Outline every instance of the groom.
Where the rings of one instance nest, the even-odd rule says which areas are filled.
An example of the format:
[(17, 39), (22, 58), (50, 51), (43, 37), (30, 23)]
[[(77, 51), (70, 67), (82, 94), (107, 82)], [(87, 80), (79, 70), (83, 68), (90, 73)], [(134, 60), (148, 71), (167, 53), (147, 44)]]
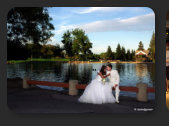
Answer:
[(117, 71), (118, 70), (112, 70), (112, 66), (113, 65), (109, 64), (106, 66), (107, 72), (107, 74), (111, 74), (109, 76), (108, 75), (109, 83), (111, 86), (115, 88), (115, 92), (116, 102), (119, 103), (119, 95), (120, 91), (119, 86), (119, 82), (120, 80), (119, 75)]

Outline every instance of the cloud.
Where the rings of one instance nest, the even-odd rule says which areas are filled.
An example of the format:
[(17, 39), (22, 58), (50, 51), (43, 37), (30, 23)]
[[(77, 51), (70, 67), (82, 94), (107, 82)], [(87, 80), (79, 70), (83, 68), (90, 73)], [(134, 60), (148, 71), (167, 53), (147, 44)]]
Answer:
[(87, 7), (89, 8), (80, 9), (79, 11), (79, 9), (75, 11), (74, 12), (74, 13), (81, 14), (85, 14), (97, 12), (112, 12), (110, 13), (115, 12), (127, 12), (125, 11), (132, 13), (144, 12), (149, 11), (151, 10), (152, 11), (150, 8), (144, 7)]
[(105, 12), (110, 11), (121, 11), (125, 9), (126, 8), (116, 7), (91, 7), (84, 9), (80, 11), (78, 11), (75, 13), (81, 14), (85, 14), (94, 12), (99, 11), (107, 11)]
[(65, 31), (69, 29), (69, 30), (77, 28), (80, 28), (84, 30), (88, 33), (93, 32), (104, 32), (121, 31), (138, 31), (136, 32), (143, 31), (150, 31), (154, 30), (155, 24), (155, 17), (154, 13), (152, 13), (148, 14), (139, 16), (131, 17), (132, 18), (123, 19), (117, 18), (119, 19), (106, 20), (96, 21), (89, 23), (85, 24), (69, 25), (64, 25), (60, 26), (59, 30), (55, 31), (56, 34), (61, 34)]

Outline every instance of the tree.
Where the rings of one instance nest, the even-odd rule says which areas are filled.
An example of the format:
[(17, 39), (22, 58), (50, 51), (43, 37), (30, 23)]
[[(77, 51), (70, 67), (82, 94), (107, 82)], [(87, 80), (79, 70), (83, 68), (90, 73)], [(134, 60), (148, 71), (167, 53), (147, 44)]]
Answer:
[(138, 50), (144, 50), (144, 47), (142, 41), (140, 41), (138, 46)]
[(51, 31), (54, 30), (54, 26), (49, 22), (53, 19), (49, 16), (47, 8), (39, 7), (15, 7), (17, 8), (12, 8), (9, 12), (7, 16), (7, 37), (8, 41), (13, 41), (26, 42), (41, 43), (43, 44), (48, 42), (53, 35)]
[(55, 58), (57, 55), (59, 57), (63, 57), (62, 53), (63, 49), (60, 45), (56, 44), (54, 47), (54, 50), (53, 50)]
[(106, 54), (106, 59), (108, 60), (112, 60), (114, 58), (113, 53), (110, 46), (108, 46)]
[(100, 56), (101, 59), (104, 60), (106, 59), (106, 53), (101, 53)]
[(93, 60), (97, 60), (97, 62), (100, 58), (100, 55), (98, 54), (93, 54), (91, 58)]
[(32, 59), (33, 55), (33, 50), (32, 52), (34, 44), (32, 43), (26, 43), (25, 46), (26, 49), (28, 54), (28, 57)]
[(133, 49), (131, 52), (131, 60), (134, 61), (135, 59), (135, 51)]
[(121, 50), (121, 60), (125, 61), (126, 59), (126, 51), (124, 47), (122, 47)]
[(155, 34), (154, 31), (149, 45), (149, 49), (148, 49), (150, 52), (150, 56), (153, 62), (155, 61)]
[(44, 59), (45, 58), (51, 58), (54, 54), (54, 46), (49, 44), (47, 45), (43, 45), (40, 51)]
[(89, 59), (89, 58), (92, 53), (91, 48), (92, 48), (92, 44), (89, 39), (87, 35), (86, 35), (84, 30), (76, 28), (76, 30), (75, 28), (72, 32), (73, 38), (73, 42), (72, 49), (76, 57), (83, 59), (81, 60), (85, 60)]
[(132, 56), (129, 49), (128, 49), (126, 54), (126, 58), (128, 61), (132, 60)]
[(67, 56), (70, 57), (70, 61), (74, 55), (73, 50), (73, 46), (72, 48), (73, 42), (73, 41), (71, 33), (68, 29), (63, 35), (62, 37), (62, 41), (60, 41), (64, 44), (63, 48), (66, 52)]
[(27, 50), (24, 45), (23, 45), (20, 43), (14, 41), (12, 42), (7, 42), (7, 49), (8, 51), (7, 60), (22, 60), (20, 59), (24, 60), (28, 58), (29, 54), (27, 51)]
[[(39, 7), (28, 7), (30, 8), (24, 7), (15, 7), (17, 8), (12, 8), (9, 12), (7, 16), (7, 39), (8, 51), (8, 55), (12, 55), (11, 53), (13, 53), (13, 55), (16, 55), (21, 59), (25, 58), (23, 56), (23, 58), (19, 56), (23, 54), (22, 50), (17, 49), (19, 48), (15, 48), (15, 44), (24, 46), (25, 43), (31, 42), (35, 44), (34, 48), (35, 47), (37, 50), (41, 50), (36, 47), (40, 47), (40, 44), (44, 44), (48, 42), (53, 35), (52, 32), (53, 29), (54, 31), (54, 26), (49, 22), (53, 19), (49, 17), (49, 16), (47, 8)], [(14, 52), (19, 52), (17, 51), (21, 52), (18, 54)], [(13, 48), (12, 50), (10, 49)]]
[(121, 48), (120, 44), (118, 44), (116, 50), (115, 59), (117, 60), (121, 60)]

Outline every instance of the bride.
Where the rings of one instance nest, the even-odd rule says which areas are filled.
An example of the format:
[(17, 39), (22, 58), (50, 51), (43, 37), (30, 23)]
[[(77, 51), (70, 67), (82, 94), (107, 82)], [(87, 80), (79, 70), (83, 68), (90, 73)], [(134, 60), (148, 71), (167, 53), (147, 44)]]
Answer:
[(103, 65), (100, 70), (99, 72), (98, 70), (98, 74), (95, 79), (91, 81), (91, 82), (86, 88), (83, 94), (82, 95), (78, 100), (79, 102), (88, 103), (98, 104), (109, 103), (115, 103), (115, 99), (112, 93), (112, 89), (110, 85), (106, 82), (104, 82), (105, 78), (111, 74), (106, 75), (106, 67), (107, 66)]

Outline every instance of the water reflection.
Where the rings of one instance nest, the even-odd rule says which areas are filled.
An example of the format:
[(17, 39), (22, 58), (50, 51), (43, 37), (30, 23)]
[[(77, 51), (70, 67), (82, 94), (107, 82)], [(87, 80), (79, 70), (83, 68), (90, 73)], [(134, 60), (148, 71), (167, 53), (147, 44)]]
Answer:
[[(75, 79), (79, 81), (80, 84), (86, 84), (90, 83), (90, 81), (96, 77), (97, 73), (100, 69), (103, 64), (98, 64), (100, 63), (94, 64), (71, 64), (64, 62), (28, 62), (26, 63), (12, 64), (8, 64), (7, 75), (8, 78), (14, 78), (18, 77), (22, 78), (25, 76), (31, 77), (31, 79), (35, 80), (46, 81), (63, 82), (67, 82), (71, 79)], [(133, 64), (128, 63), (124, 64), (112, 64), (113, 69), (115, 69), (119, 72), (120, 78), (120, 85), (123, 86), (136, 86), (136, 84), (141, 82), (144, 83), (148, 84), (149, 87), (154, 87), (155, 83), (155, 64), (151, 63), (147, 64)], [(133, 96), (136, 93), (125, 92), (121, 92), (121, 95)], [(64, 88), (48, 87), (44, 87), (46, 88), (56, 90), (61, 90)], [(155, 97), (155, 95), (153, 94), (149, 94), (151, 99)], [(97, 69), (94, 72), (93, 69)]]
[[(40, 80), (60, 82), (67, 82), (71, 79), (77, 79), (80, 83), (84, 84), (88, 83), (97, 76), (97, 72), (101, 67), (104, 64), (69, 64), (65, 62), (28, 62), (26, 63), (12, 64), (8, 64), (7, 77), (10, 78), (14, 78), (19, 77), (23, 78), (24, 76), (28, 76), (35, 80)], [(155, 64), (151, 63), (152, 64), (131, 64), (127, 63), (129, 64), (112, 64), (113, 68), (114, 69), (115, 69), (119, 72), (120, 78), (120, 85), (134, 86), (140, 82), (145, 83), (149, 84), (147, 85), (153, 88), (155, 80)], [(97, 69), (94, 72), (93, 69)]]

